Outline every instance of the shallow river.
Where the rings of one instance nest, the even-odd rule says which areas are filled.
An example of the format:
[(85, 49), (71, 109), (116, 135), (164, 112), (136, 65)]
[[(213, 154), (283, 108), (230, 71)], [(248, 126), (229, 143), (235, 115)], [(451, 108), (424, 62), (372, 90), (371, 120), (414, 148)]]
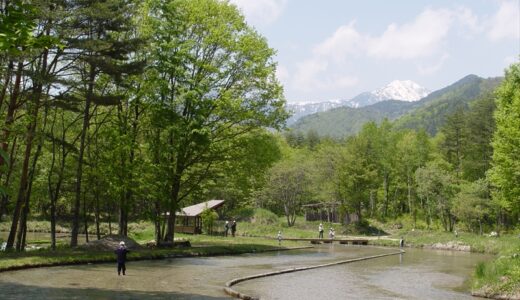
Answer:
[[(166, 260), (127, 262), (127, 276), (117, 276), (115, 264), (102, 264), (45, 268), (0, 273), (0, 299), (209, 299), (230, 299), (222, 292), (225, 282), (235, 277), (251, 275), (276, 270), (327, 263), (346, 259), (393, 252), (397, 249), (361, 246), (323, 245), (312, 249), (242, 255), (199, 258), (178, 258)], [(464, 283), (477, 263), (490, 258), (487, 256), (455, 252), (408, 249), (406, 254), (305, 271), (246, 281), (234, 286), (237, 291), (267, 299), (472, 299)]]

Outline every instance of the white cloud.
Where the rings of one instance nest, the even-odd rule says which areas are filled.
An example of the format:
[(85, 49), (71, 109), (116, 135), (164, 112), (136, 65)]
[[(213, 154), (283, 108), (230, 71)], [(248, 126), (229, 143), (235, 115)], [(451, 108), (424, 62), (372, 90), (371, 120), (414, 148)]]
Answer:
[(230, 3), (237, 5), (245, 15), (247, 21), (256, 24), (268, 24), (272, 23), (279, 18), (282, 14), (285, 7), (287, 3), (287, 0), (230, 0)]
[(490, 18), (488, 26), (489, 26), (488, 37), (492, 40), (498, 40), (506, 38), (511, 39), (516, 39), (520, 38), (520, 29), (519, 25), (520, 19), (520, 14), (517, 0), (510, 0), (506, 1), (501, 1), (498, 11)]
[(348, 54), (354, 54), (364, 50), (363, 49), (366, 43), (366, 37), (362, 36), (354, 27), (356, 21), (353, 21), (349, 24), (338, 28), (331, 37), (327, 38), (325, 41), (317, 45), (313, 50), (314, 54), (327, 57), (331, 57), (335, 62), (343, 62)]
[(288, 69), (284, 66), (282, 65), (278, 65), (276, 71), (276, 76), (278, 80), (282, 83), (286, 83), (288, 81), (289, 77), (289, 73)]
[(312, 48), (312, 55), (297, 66), (289, 84), (302, 91), (342, 89), (352, 87), (359, 83), (357, 77), (352, 74), (351, 63), (359, 59), (376, 58), (382, 63), (400, 61), (404, 63), (409, 62), (415, 65), (418, 73), (422, 75), (430, 75), (436, 73), (445, 66), (450, 57), (449, 48), (449, 41), (454, 38), (472, 39), (487, 34), (490, 39), (498, 40), (504, 38), (520, 38), (518, 0), (500, 0), (500, 5), (496, 13), (491, 16), (478, 16), (469, 8), (462, 6), (457, 6), (450, 8), (426, 8), (414, 18), (406, 22), (389, 24), (382, 32), (376, 33), (362, 32), (356, 28), (356, 21), (352, 21), (337, 28), (332, 34)]
[(456, 11), (455, 14), (455, 18), (462, 27), (463, 31), (469, 32), (472, 34), (477, 33), (481, 33), (483, 29), (483, 27), (479, 18), (477, 15), (475, 15), (471, 9), (464, 7), (460, 6)]
[(400, 26), (395, 24), (389, 25), (386, 30), (381, 36), (369, 39), (367, 46), (367, 50), (369, 55), (380, 58), (399, 59), (411, 59), (421, 57), (427, 57), (437, 52), (444, 40), (447, 36), (453, 20), (453, 12), (446, 10), (439, 10), (425, 9), (413, 22), (404, 24)]
[(317, 87), (316, 83), (319, 77), (318, 75), (323, 72), (327, 70), (328, 64), (326, 60), (314, 59), (310, 59), (302, 62), (297, 65), (297, 69), (292, 81), (295, 86), (305, 91), (309, 91), (314, 89)]
[(426, 66), (423, 64), (419, 64), (417, 68), (420, 75), (430, 75), (435, 73), (441, 69), (445, 62), (449, 59), (450, 55), (446, 53), (442, 55), (438, 61), (433, 64), (428, 65)]
[(507, 56), (509, 57), (504, 58), (504, 64), (507, 66), (511, 65), (511, 64), (519, 62), (518, 61), (518, 56), (514, 57), (516, 56)]
[[(348, 69), (347, 63), (358, 57), (363, 56), (384, 59), (402, 59), (400, 60), (435, 57), (439, 53), (453, 23), (455, 12), (447, 10), (438, 10), (426, 9), (412, 21), (401, 25), (391, 24), (379, 35), (371, 35), (362, 33), (355, 28), (355, 21), (337, 28), (333, 34), (314, 47), (312, 57), (299, 64), (290, 84), (303, 91), (338, 89), (345, 89), (356, 85), (360, 82), (356, 76), (342, 74)], [(433, 66), (421, 68), (423, 72), (436, 72), (447, 58), (443, 58)], [(467, 20), (471, 15), (466, 12)]]
[(290, 84), (305, 92), (309, 92), (313, 91), (341, 89), (348, 88), (357, 85), (359, 82), (358, 78), (351, 76), (335, 73), (329, 69), (329, 63), (327, 60), (319, 58), (314, 58), (305, 61), (299, 64)]

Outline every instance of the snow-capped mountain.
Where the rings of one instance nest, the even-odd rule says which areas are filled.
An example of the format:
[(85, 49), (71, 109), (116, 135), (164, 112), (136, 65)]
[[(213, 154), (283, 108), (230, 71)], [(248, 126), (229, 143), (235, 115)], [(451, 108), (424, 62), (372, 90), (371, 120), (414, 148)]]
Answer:
[(287, 105), (288, 110), (293, 113), (292, 117), (288, 120), (288, 124), (292, 124), (302, 117), (311, 114), (324, 111), (343, 106), (357, 108), (375, 104), (375, 103), (387, 100), (396, 100), (412, 102), (413, 101), (417, 101), (427, 96), (430, 92), (429, 90), (412, 81), (408, 80), (398, 81), (400, 80), (395, 80), (383, 87), (370, 92), (364, 92), (349, 100), (333, 100), (321, 102), (309, 103), (295, 103)]
[(370, 105), (381, 101), (390, 100), (396, 100), (412, 102), (419, 100), (427, 96), (430, 92), (429, 90), (410, 80), (398, 81), (400, 80), (395, 80), (383, 87), (370, 92), (366, 92), (359, 95), (350, 100), (346, 101), (344, 105), (352, 107), (361, 107)]
[(292, 115), (287, 122), (288, 124), (292, 124), (302, 117), (308, 115), (313, 114), (319, 112), (325, 111), (342, 106), (344, 105), (342, 100), (330, 100), (329, 101), (310, 103), (303, 103), (287, 104), (288, 111), (291, 111)]

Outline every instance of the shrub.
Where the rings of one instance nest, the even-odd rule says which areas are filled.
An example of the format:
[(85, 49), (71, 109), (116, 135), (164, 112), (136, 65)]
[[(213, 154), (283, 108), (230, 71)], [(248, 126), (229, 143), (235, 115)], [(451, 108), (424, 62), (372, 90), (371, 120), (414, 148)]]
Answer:
[(252, 222), (257, 224), (268, 225), (277, 224), (278, 222), (278, 216), (272, 212), (268, 210), (260, 208), (259, 208), (254, 211), (254, 214)]
[(218, 214), (213, 210), (209, 209), (205, 209), (201, 214), (202, 223), (205, 233), (210, 234), (212, 233), (215, 222), (218, 218)]
[(243, 208), (239, 208), (235, 209), (230, 213), (232, 217), (238, 221), (250, 221), (254, 215), (255, 211), (254, 208), (248, 207), (241, 207)]

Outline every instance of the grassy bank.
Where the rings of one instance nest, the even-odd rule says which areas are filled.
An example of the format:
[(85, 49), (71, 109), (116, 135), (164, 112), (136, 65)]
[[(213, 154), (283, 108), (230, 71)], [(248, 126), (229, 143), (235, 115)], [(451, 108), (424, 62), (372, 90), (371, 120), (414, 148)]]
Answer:
[[(190, 236), (191, 248), (147, 249), (131, 251), (128, 256), (128, 260), (140, 260), (157, 259), (173, 257), (207, 256), (224, 255), (234, 255), (238, 254), (270, 251), (292, 247), (297, 247), (306, 246), (306, 244), (291, 242), (284, 242), (282, 247), (279, 246), (277, 241), (258, 238), (242, 237), (231, 238), (215, 237), (200, 235), (202, 236)], [(96, 251), (80, 249), (73, 249), (62, 247), (55, 251), (44, 249), (19, 253), (0, 253), (0, 272), (3, 271), (21, 269), (33, 267), (80, 264), (107, 262), (115, 262), (115, 257), (112, 251)]]

